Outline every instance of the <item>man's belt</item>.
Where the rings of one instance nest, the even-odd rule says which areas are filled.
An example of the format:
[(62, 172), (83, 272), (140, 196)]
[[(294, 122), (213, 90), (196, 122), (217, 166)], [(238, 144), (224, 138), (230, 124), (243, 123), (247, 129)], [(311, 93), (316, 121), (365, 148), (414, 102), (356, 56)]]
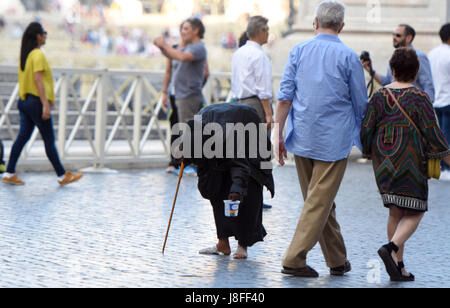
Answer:
[(234, 99), (236, 100), (236, 102), (247, 100), (250, 99), (258, 99), (260, 98), (256, 95), (254, 95), (249, 97), (243, 98), (238, 98)]

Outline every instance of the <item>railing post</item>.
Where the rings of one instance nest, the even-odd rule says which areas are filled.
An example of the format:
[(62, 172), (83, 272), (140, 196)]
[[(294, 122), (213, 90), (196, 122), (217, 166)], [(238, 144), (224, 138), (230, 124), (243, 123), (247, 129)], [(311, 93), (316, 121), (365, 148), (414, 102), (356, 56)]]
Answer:
[(62, 159), (65, 157), (65, 147), (66, 131), (67, 121), (68, 99), (68, 85), (69, 79), (67, 73), (62, 73), (61, 76), (60, 100), (59, 110), (58, 131), (58, 138), (57, 145), (59, 154)]
[(97, 155), (95, 163), (95, 167), (100, 168), (104, 168), (105, 148), (106, 131), (107, 117), (107, 96), (105, 84), (106, 72), (105, 72), (98, 76), (99, 80), (97, 91), (96, 109), (95, 122), (95, 143), (96, 151)]
[(213, 79), (210, 75), (210, 79), (209, 77), (206, 84), (204, 87), (203, 94), (207, 105), (210, 105), (212, 102), (212, 88), (213, 84), (212, 79)]
[(133, 103), (133, 113), (134, 117), (133, 124), (134, 122), (133, 129), (133, 144), (134, 154), (139, 157), (140, 153), (141, 128), (142, 102), (143, 80), (142, 81), (143, 75), (138, 75), (137, 77)]

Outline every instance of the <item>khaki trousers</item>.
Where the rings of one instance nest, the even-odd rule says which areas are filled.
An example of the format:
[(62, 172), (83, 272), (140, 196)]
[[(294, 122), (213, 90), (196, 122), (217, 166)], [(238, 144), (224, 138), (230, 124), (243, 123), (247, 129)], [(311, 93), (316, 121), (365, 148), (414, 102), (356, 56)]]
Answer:
[(245, 100), (240, 100), (239, 103), (247, 105), (254, 108), (260, 119), (262, 123), (265, 123), (266, 121), (266, 117), (264, 109), (262, 104), (259, 98), (255, 97), (251, 97), (253, 98), (243, 99)]
[(326, 162), (294, 156), (299, 180), (304, 200), (304, 206), (294, 235), (290, 245), (286, 252), (283, 262), (283, 267), (296, 268), (306, 267), (306, 254), (319, 242), (328, 267), (336, 267), (344, 265), (347, 258), (346, 249), (339, 225), (336, 219), (335, 205), (334, 201), (343, 178), (347, 164), (347, 159), (335, 162)]
[(193, 119), (195, 115), (199, 112), (203, 105), (203, 97), (202, 95), (198, 95), (196, 96), (192, 96), (185, 99), (175, 99), (175, 103), (177, 108), (178, 116), (179, 123), (187, 123), (188, 121)]

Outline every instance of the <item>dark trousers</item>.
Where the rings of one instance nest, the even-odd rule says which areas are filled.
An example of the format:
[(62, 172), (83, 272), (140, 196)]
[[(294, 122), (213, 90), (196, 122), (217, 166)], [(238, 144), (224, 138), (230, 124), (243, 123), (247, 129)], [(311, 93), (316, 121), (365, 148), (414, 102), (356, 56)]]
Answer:
[[(173, 126), (179, 122), (178, 119), (178, 111), (177, 107), (175, 103), (175, 96), (170, 94), (169, 98), (171, 106), (171, 112), (169, 118), (169, 120), (171, 128), (173, 128)], [(171, 152), (171, 160), (169, 164), (169, 166), (174, 166), (175, 168), (179, 168), (180, 164), (176, 161)], [(172, 134), (170, 143), (172, 148), (173, 141), (174, 142), (178, 137), (178, 136)]]
[(20, 130), (17, 138), (12, 147), (7, 169), (7, 173), (15, 173), (15, 170), (18, 159), (24, 147), (30, 138), (35, 126), (38, 128), (44, 141), (46, 154), (56, 172), (57, 176), (61, 176), (65, 174), (65, 170), (60, 161), (55, 145), (55, 139), (52, 118), (44, 121), (42, 118), (42, 104), (38, 96), (27, 95), (25, 101), (19, 99), (18, 103), (18, 107), (20, 114)]
[(2, 142), (0, 139), (0, 164), (4, 164), (5, 163), (4, 160), (4, 147)]
[(252, 178), (250, 178), (248, 184), (247, 196), (245, 196), (243, 201), (240, 203), (238, 215), (237, 217), (226, 217), (224, 211), (224, 204), (223, 200), (211, 200), (217, 232), (217, 238), (227, 238), (233, 236), (238, 240), (238, 244), (244, 247), (249, 247), (259, 241), (262, 241), (267, 233), (262, 224), (262, 219), (263, 187)]
[[(449, 141), (450, 143), (450, 105), (442, 108), (435, 108), (440, 127), (448, 143)], [(450, 166), (447, 164), (442, 160), (441, 162), (441, 166), (442, 170), (450, 170)]]

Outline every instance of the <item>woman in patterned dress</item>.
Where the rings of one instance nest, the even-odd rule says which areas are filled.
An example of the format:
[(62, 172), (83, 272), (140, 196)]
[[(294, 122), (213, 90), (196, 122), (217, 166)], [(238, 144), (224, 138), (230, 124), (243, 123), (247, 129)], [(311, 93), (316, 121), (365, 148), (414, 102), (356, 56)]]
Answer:
[[(446, 140), (438, 125), (432, 104), (426, 93), (411, 84), (416, 80), (420, 64), (414, 50), (410, 48), (398, 48), (390, 60), (390, 65), (396, 81), (374, 94), (368, 106), (365, 118), (362, 125), (361, 136), (363, 147), (363, 155), (367, 158), (372, 159), (377, 184), (385, 207), (389, 207), (389, 216), (387, 228), (389, 243), (382, 246), (378, 252), (384, 263), (392, 281), (414, 281), (414, 276), (405, 270), (403, 262), (403, 255), (405, 243), (416, 230), (424, 214), (428, 209), (427, 201), (428, 195), (427, 158), (438, 158), (450, 163), (450, 151)], [(390, 91), (420, 131), (420, 135), (396, 104), (389, 91)], [(427, 140), (422, 140), (421, 135)]]

